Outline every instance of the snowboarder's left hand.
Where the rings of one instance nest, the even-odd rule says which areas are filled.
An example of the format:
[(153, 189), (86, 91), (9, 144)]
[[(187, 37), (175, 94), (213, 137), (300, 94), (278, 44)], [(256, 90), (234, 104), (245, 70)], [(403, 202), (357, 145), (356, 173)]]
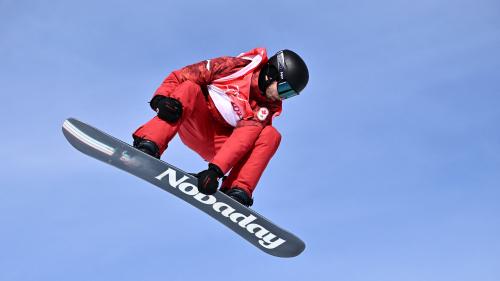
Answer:
[(217, 165), (210, 163), (208, 169), (201, 172), (197, 174), (198, 180), (198, 190), (202, 193), (208, 195), (214, 194), (217, 191), (219, 183), (218, 184), (218, 179), (223, 177), (225, 175), (222, 171)]

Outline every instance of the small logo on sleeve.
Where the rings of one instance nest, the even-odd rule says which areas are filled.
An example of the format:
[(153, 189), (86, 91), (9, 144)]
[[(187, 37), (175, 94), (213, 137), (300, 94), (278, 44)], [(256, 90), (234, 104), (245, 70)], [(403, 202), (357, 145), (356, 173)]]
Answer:
[(257, 113), (257, 118), (261, 121), (267, 120), (265, 119), (267, 118), (269, 114), (269, 110), (267, 108), (263, 107), (262, 108), (261, 107)]

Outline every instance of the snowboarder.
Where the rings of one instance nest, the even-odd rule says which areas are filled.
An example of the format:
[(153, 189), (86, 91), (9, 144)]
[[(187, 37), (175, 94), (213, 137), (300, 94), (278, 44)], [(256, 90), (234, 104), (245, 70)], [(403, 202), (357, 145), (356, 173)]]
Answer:
[(298, 95), (305, 87), (309, 78), (307, 66), (299, 55), (289, 50), (281, 50), (268, 59), (265, 48), (257, 48), (236, 57), (221, 57), (200, 62), (172, 72), (155, 92), (150, 102), (151, 108), (158, 114), (133, 133), (134, 147), (150, 155), (159, 158), (166, 149), (171, 139), (178, 133), (183, 143), (196, 152), (209, 163), (207, 169), (197, 174), (199, 191), (205, 194), (212, 194), (217, 191), (220, 179), (223, 178), (220, 190), (247, 207), (253, 204), (252, 194), (264, 170), (279, 146), (281, 135), (272, 125), (272, 118), (280, 114), (282, 109), (282, 100)]

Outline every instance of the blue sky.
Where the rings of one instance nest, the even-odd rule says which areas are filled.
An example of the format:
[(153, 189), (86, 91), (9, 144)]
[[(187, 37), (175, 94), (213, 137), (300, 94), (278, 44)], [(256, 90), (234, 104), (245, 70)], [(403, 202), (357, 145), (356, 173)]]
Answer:
[[(93, 1), (42, 1), (0, 0), (0, 83), (2, 128), (0, 210), (0, 280), (10, 280), (268, 280), (416, 280), (476, 280), (487, 281), (500, 280), (500, 37), (500, 3), (492, 0), (354, 1)], [(68, 145), (60, 131), (63, 120), (74, 116), (129, 142), (131, 132), (153, 115), (146, 102), (169, 71), (200, 60), (226, 55), (234, 55), (257, 46), (267, 47), (270, 53), (287, 47), (301, 54), (310, 67), (310, 82), (302, 96), (286, 101), (283, 115), (274, 123), (283, 135), (282, 145), (266, 171), (255, 194), (254, 209), (301, 237), (308, 244), (304, 253), (294, 259), (279, 259), (262, 253), (211, 218), (157, 188), (83, 155)], [(205, 168), (206, 163), (175, 139), (163, 159), (191, 172)]]

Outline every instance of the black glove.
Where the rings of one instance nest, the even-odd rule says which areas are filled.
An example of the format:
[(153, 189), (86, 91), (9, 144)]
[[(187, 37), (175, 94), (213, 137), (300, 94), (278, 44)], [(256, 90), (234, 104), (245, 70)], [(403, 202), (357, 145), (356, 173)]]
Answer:
[(208, 195), (214, 194), (217, 191), (219, 183), (218, 184), (218, 179), (223, 177), (225, 175), (222, 171), (217, 165), (210, 163), (208, 169), (201, 172), (197, 174), (198, 180), (198, 190), (202, 193)]
[(159, 118), (170, 123), (174, 123), (178, 121), (181, 117), (183, 112), (182, 105), (178, 100), (170, 97), (156, 96), (150, 103), (152, 108), (156, 111)]

